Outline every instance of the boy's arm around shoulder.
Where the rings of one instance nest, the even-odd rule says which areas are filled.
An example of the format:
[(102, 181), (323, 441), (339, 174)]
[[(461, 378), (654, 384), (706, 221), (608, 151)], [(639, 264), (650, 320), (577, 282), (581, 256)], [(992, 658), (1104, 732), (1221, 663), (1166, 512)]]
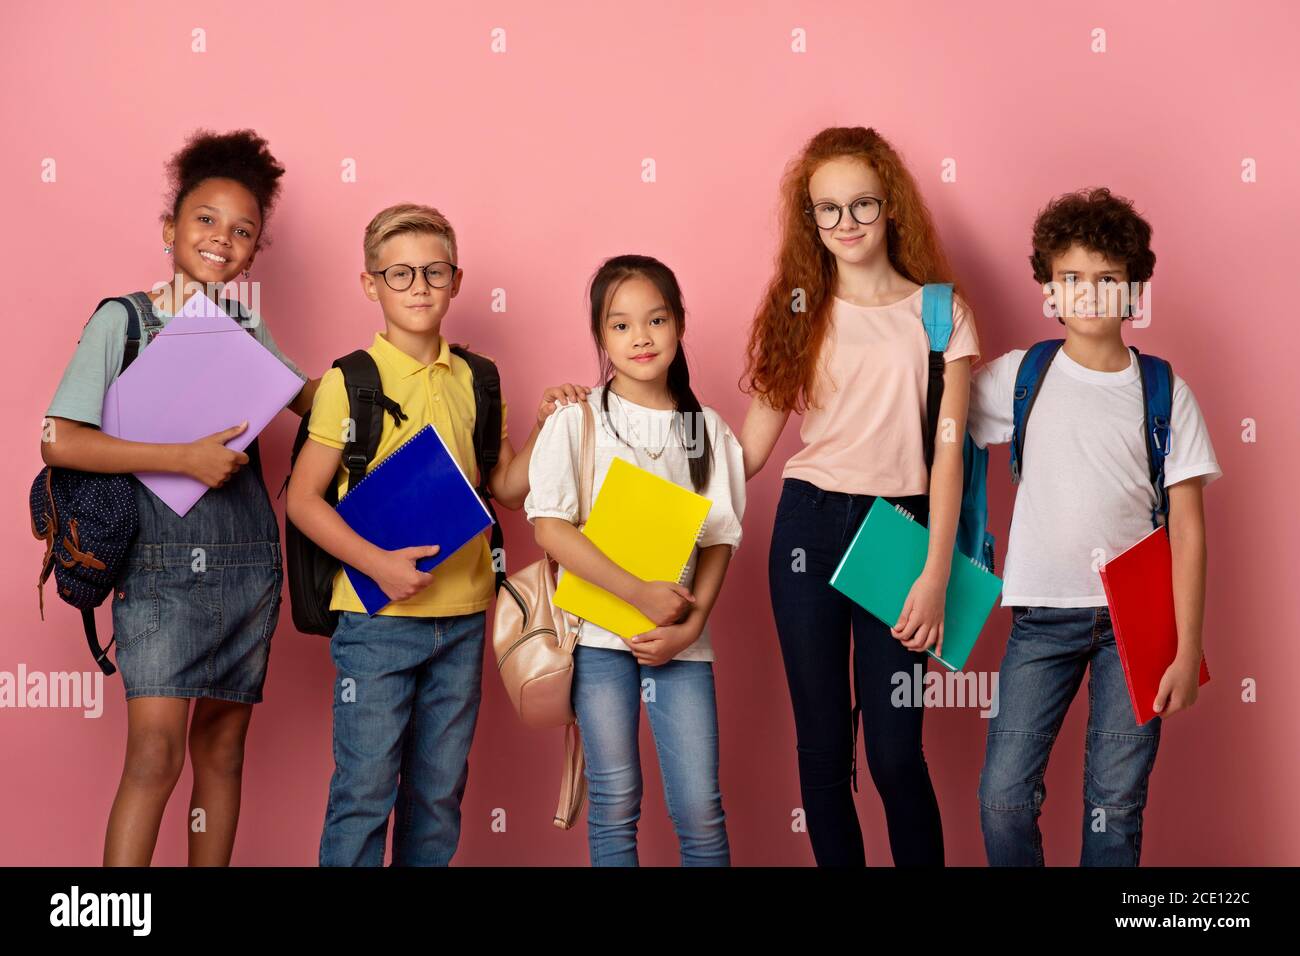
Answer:
[(1010, 442), (1013, 432), (1013, 408), (1015, 377), (1025, 350), (1013, 350), (973, 371), (971, 375), (966, 427), (976, 444), (982, 447)]
[(585, 386), (566, 384), (549, 387), (544, 390), (534, 425), (524, 446), (517, 453), (506, 435), (504, 424), (497, 464), (489, 476), (487, 484), (493, 498), (509, 509), (517, 510), (524, 505), (529, 489), (529, 469), (533, 450), (545, 422), (560, 406), (585, 401), (589, 388)]

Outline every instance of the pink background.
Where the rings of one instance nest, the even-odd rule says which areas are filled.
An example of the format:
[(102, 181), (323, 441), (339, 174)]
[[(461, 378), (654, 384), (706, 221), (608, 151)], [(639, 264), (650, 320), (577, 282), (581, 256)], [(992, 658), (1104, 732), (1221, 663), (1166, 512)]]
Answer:
[[(1296, 379), (1289, 349), (1297, 214), (1295, 13), (1290, 4), (1107, 3), (814, 3), (620, 4), (617, 12), (583, 4), (316, 3), (295, 14), (278, 5), (171, 3), (25, 5), (7, 13), (0, 74), (7, 146), (0, 155), (10, 340), (3, 352), (2, 405), (15, 416), (15, 447), (0, 462), (6, 506), (0, 517), (0, 601), (6, 610), (0, 670), (83, 671), (90, 665), (76, 614), (49, 590), (44, 624), (32, 589), (40, 550), (24, 514), (42, 414), (94, 303), (167, 277), (160, 235), (164, 163), (192, 128), (256, 128), (289, 170), (254, 277), (263, 281), (263, 311), (284, 350), (315, 375), (338, 355), (369, 342), (382, 316), (358, 291), (362, 229), (376, 210), (400, 200), (436, 204), (457, 227), (466, 279), (444, 331), (500, 361), (515, 440), (525, 438), (543, 385), (595, 378), (583, 286), (601, 258), (626, 251), (655, 254), (676, 270), (685, 292), (695, 390), (738, 430), (747, 404), (737, 387), (747, 326), (772, 263), (779, 172), (809, 136), (826, 125), (875, 125), (903, 152), (922, 188), (977, 316), (986, 358), (1052, 335), (1026, 262), (1033, 215), (1055, 193), (1101, 183), (1135, 199), (1156, 229), (1155, 321), (1128, 341), (1172, 360), (1205, 411), (1225, 477), (1206, 492), (1211, 575), (1204, 637), (1213, 678), (1195, 708), (1166, 725), (1147, 812), (1145, 864), (1298, 864), (1296, 637)], [(766, 559), (781, 464), (798, 446), (793, 420), (767, 469), (751, 485), (745, 537), (714, 615), (724, 797), (735, 864), (811, 864), (807, 837), (789, 826), (799, 800), (792, 718), (766, 591)], [(68, 710), (0, 710), (0, 864), (96, 864), (122, 761), (126, 706), (114, 677), (99, 721)], [(325, 640), (295, 633), (286, 604), (247, 750), (243, 814), (234, 857), (236, 864), (315, 864), (329, 776), (331, 667)], [(561, 738), (519, 726), (488, 655), (458, 864), (586, 864), (585, 824), (567, 834), (552, 827)], [(976, 790), (987, 724), (972, 710), (931, 710), (925, 740), (952, 864), (983, 865)], [(1078, 861), (1085, 694), (1071, 709), (1050, 767), (1043, 827), (1049, 863)], [(676, 848), (643, 720), (642, 863), (675, 864)], [(188, 769), (168, 808), (155, 862), (184, 863)], [(268, 487), (281, 485), (296, 419), (283, 413), (262, 440)], [(882, 810), (865, 774), (858, 801), (871, 863), (889, 862)], [(1003, 447), (991, 463), (993, 524), (1003, 543), (1011, 499)], [(997, 668), (1010, 619), (996, 610), (971, 666)], [(538, 554), (521, 515), (504, 518), (512, 568)], [(190, 53), (192, 27), (207, 29), (207, 53)], [(1108, 52), (1090, 53), (1092, 28), (1106, 29)], [(791, 29), (807, 30), (807, 54), (791, 53)], [(507, 30), (507, 54), (489, 51), (494, 27)], [(656, 159), (658, 182), (640, 182), (642, 158)], [(507, 290), (508, 312), (489, 311), (492, 289)], [(1243, 157), (1258, 161), (1258, 182), (1241, 182)], [(1240, 701), (1243, 680), (1258, 681), (1258, 704)], [(957, 160), (957, 182), (940, 182), (943, 158)], [(340, 181), (343, 158), (356, 159), (358, 182)], [(1258, 422), (1258, 443), (1241, 441), (1242, 419)], [(40, 181), (44, 158), (57, 160), (57, 183)], [(506, 810), (506, 833), (492, 832), (493, 809)]]

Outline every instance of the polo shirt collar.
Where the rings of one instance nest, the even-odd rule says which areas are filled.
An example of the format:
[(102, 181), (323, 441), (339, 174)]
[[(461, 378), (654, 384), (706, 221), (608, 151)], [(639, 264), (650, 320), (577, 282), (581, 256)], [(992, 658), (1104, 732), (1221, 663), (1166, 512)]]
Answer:
[[(372, 348), (389, 364), (395, 369), (400, 377), (404, 378), (424, 370), (428, 367), (392, 344), (382, 332), (376, 332)], [(446, 338), (439, 335), (440, 347), (439, 353), (432, 364), (450, 368), (450, 349)]]

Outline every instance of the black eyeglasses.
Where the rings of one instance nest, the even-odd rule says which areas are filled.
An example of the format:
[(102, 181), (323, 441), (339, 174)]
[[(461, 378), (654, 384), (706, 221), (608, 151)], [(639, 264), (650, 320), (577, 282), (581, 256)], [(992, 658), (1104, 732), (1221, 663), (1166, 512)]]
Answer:
[(872, 224), (879, 218), (885, 200), (869, 196), (858, 198), (847, 204), (837, 204), (829, 202), (822, 202), (805, 207), (805, 211), (814, 221), (818, 228), (825, 230), (834, 229), (840, 223), (844, 209), (848, 208), (851, 216), (858, 223), (865, 226)]
[(382, 276), (389, 288), (395, 291), (405, 291), (412, 286), (417, 271), (422, 271), (429, 286), (435, 289), (447, 288), (460, 270), (458, 266), (444, 261), (436, 261), (421, 267), (398, 263), (379, 271), (367, 271), (371, 275)]

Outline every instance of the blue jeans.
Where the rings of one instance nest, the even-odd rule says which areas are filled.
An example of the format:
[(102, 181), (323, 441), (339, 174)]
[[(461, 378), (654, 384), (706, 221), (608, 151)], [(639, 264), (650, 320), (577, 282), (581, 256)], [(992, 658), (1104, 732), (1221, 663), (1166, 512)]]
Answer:
[(480, 704), (485, 611), (450, 617), (401, 617), (342, 612), (330, 646), (337, 673), (333, 709), (333, 745), (335, 764), (320, 847), (321, 866), (382, 866), (389, 816), (394, 810), (393, 865), (446, 866), (457, 848), (460, 830), (460, 804), (468, 777), (468, 757)]
[(592, 866), (637, 866), (636, 842), (642, 792), (638, 732), (641, 699), (645, 697), (659, 761), (667, 806), (678, 838), (682, 866), (729, 866), (730, 856), (718, 779), (718, 724), (711, 662), (674, 660), (657, 667), (640, 665), (630, 652), (577, 645), (572, 699), (582, 736), (588, 788), (588, 838)]
[(1136, 722), (1106, 606), (1093, 608), (1016, 607), (999, 678), (999, 711), (991, 721), (979, 791), (983, 833), (989, 865), (1043, 866), (1044, 860), (1038, 817), (1046, 793), (1043, 781), (1050, 752), (1069, 707), (1088, 669), (1089, 712), (1085, 752), (1081, 866), (1137, 866), (1140, 856), (1143, 811), (1159, 741), (1161, 720), (1158, 716), (1140, 727)]

